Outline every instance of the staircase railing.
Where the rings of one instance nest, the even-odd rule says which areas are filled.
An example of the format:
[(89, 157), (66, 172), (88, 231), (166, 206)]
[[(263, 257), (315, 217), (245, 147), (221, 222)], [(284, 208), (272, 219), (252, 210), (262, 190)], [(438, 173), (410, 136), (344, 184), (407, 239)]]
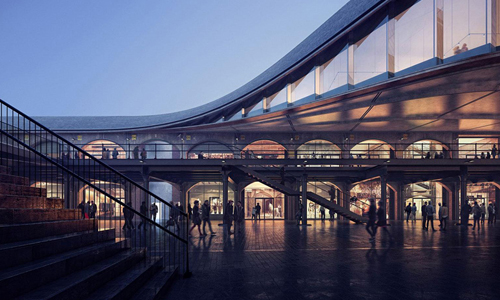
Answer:
[[(100, 161), (0, 99), (0, 129), (1, 139), (0, 144), (1, 164), (10, 168), (12, 174), (29, 179), (30, 186), (47, 189), (47, 198), (64, 199), (64, 209), (81, 209), (81, 216), (93, 220), (95, 230), (114, 229), (117, 238), (128, 239), (133, 250), (140, 251), (150, 260), (161, 259), (165, 270), (178, 270), (189, 275), (189, 263), (187, 242), (188, 224), (187, 214), (179, 207), (173, 206), (174, 198), (171, 203), (148, 191), (148, 181), (146, 177), (142, 186)], [(56, 153), (53, 148), (58, 148)]]

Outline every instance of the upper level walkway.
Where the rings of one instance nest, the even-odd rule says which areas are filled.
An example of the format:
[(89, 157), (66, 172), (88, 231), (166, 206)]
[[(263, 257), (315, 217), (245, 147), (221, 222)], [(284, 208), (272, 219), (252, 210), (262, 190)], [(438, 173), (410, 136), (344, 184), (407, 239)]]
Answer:
[[(500, 293), (497, 276), (500, 263), (498, 254), (500, 228), (486, 225), (479, 230), (462, 230), (460, 226), (449, 224), (446, 231), (423, 231), (421, 223), (391, 222), (389, 229), (394, 237), (394, 242), (390, 242), (386, 234), (379, 229), (375, 246), (371, 246), (364, 226), (326, 220), (309, 222), (313, 225), (308, 227), (296, 226), (293, 222), (245, 221), (243, 232), (230, 236), (222, 233), (222, 227), (216, 228), (218, 235), (200, 238), (194, 230), (190, 242), (191, 266), (194, 274), (191, 279), (178, 281), (172, 287), (167, 299), (498, 299)], [(439, 222), (434, 221), (437, 230)]]

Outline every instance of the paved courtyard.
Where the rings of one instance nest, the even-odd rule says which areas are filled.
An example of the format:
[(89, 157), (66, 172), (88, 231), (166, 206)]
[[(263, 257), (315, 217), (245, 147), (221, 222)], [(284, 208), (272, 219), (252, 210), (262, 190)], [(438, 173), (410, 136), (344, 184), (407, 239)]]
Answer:
[[(495, 228), (486, 226), (480, 230), (462, 230), (460, 226), (448, 225), (447, 231), (423, 231), (421, 223), (391, 222), (389, 229), (395, 238), (392, 242), (386, 234), (379, 229), (375, 246), (370, 245), (364, 226), (340, 221), (311, 221), (308, 227), (297, 226), (291, 221), (246, 221), (243, 231), (230, 236), (222, 233), (222, 227), (217, 226), (218, 221), (212, 221), (218, 235), (201, 238), (193, 231), (194, 236), (190, 238), (190, 260), (193, 277), (177, 280), (170, 289), (167, 299), (404, 299), (500, 299), (500, 221)], [(437, 221), (434, 228), (439, 229)]]

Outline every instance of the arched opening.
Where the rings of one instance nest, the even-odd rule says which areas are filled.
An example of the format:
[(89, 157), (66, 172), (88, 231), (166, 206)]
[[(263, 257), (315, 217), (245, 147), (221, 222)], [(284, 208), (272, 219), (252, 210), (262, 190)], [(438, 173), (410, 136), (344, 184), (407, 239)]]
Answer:
[(403, 158), (408, 159), (423, 159), (446, 158), (450, 158), (451, 154), (447, 146), (438, 141), (432, 140), (421, 140), (412, 144), (406, 148), (403, 154)]
[(221, 143), (217, 142), (206, 142), (197, 145), (191, 148), (188, 153), (188, 159), (233, 159), (234, 157), (233, 151), (227, 146)]
[(336, 145), (328, 141), (319, 139), (317, 140), (312, 140), (305, 143), (298, 147), (296, 153), (297, 158), (302, 159), (315, 159), (313, 158), (322, 159), (337, 159), (341, 158), (341, 149)]
[[(485, 220), (489, 218), (488, 206), (491, 204), (496, 206), (496, 190), (499, 186), (493, 182), (478, 182), (476, 183), (467, 183), (467, 204), (473, 207), (475, 202), (480, 206), (484, 206), (485, 216), (484, 214)], [(462, 202), (461, 192), (459, 189), (459, 208), (461, 211), (463, 203)], [(498, 211), (498, 205), (495, 209)], [(458, 214), (461, 216), (461, 213)]]
[(126, 153), (124, 149), (119, 145), (111, 141), (107, 140), (95, 140), (83, 146), (82, 149), (90, 154), (96, 158), (101, 159), (126, 159)]
[[(496, 159), (499, 157), (498, 152), (498, 138), (486, 137), (464, 137), (462, 138), (458, 138), (458, 149), (459, 153), (458, 158), (465, 159), (472, 159), (489, 158)], [(497, 150), (492, 150), (494, 146)]]
[[(314, 193), (318, 195), (337, 204), (339, 193), (338, 187), (333, 184), (329, 182), (315, 181), (307, 181), (307, 191)], [(321, 205), (315, 203), (307, 199), (307, 204), (306, 206), (308, 219), (321, 219)], [(332, 216), (330, 213), (330, 210), (325, 208), (325, 219), (332, 219), (336, 218), (336, 214), (332, 212)]]
[(288, 157), (288, 153), (286, 148), (280, 144), (274, 141), (268, 140), (258, 140), (248, 145), (243, 149), (242, 153), (242, 157), (247, 158), (270, 159), (282, 159)]
[(379, 140), (367, 140), (362, 142), (361, 142), (356, 145), (351, 149), (350, 154), (352, 158), (373, 159), (387, 159), (391, 158), (394, 148), (390, 145), (383, 141)]
[[(379, 178), (359, 183), (352, 187), (350, 191), (350, 210), (357, 214), (363, 215), (367, 214), (369, 207), (369, 198), (374, 198), (378, 207), (378, 203), (381, 199), (381, 183)], [(386, 190), (386, 217), (389, 218), (390, 206), (389, 196), (390, 194), (390, 187), (391, 186), (387, 185)]]
[(419, 220), (422, 219), (422, 205), (430, 203), (437, 209), (438, 203), (442, 203), (444, 199), (443, 198), (442, 186), (440, 183), (432, 181), (424, 181), (405, 185), (403, 192), (403, 197), (405, 200), (404, 206), (407, 207), (408, 205), (416, 207), (415, 219)]
[(41, 153), (48, 156), (49, 157), (53, 158), (57, 158), (62, 157), (62, 155), (65, 151), (65, 149), (63, 149), (63, 145), (55, 142), (41, 142), (35, 146), (35, 149)]
[(245, 187), (244, 191), (245, 193), (245, 215), (247, 219), (252, 219), (252, 211), (254, 207), (260, 206), (260, 218), (266, 220), (284, 219), (285, 203), (284, 198), (284, 194), (265, 185), (259, 182), (253, 182)]
[(143, 144), (143, 148), (147, 151), (147, 159), (165, 159), (180, 158), (180, 153), (178, 149), (169, 143), (165, 141), (159, 140), (151, 140)]
[[(224, 211), (223, 202), (223, 184), (220, 182), (199, 182), (189, 189), (188, 194), (188, 203), (193, 207), (195, 201), (200, 201), (200, 207), (202, 206), (205, 200), (209, 200), (209, 205), (211, 209), (211, 215), (215, 217), (214, 219), (222, 219)], [(235, 193), (233, 189), (229, 187), (228, 200), (235, 200)]]

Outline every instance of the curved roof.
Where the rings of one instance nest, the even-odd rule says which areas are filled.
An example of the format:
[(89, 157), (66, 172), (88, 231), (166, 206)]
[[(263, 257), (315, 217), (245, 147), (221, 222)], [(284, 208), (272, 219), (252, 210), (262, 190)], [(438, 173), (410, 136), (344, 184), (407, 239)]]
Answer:
[(218, 99), (203, 105), (190, 109), (178, 112), (164, 114), (144, 116), (135, 116), (59, 117), (35, 117), (35, 119), (51, 129), (55, 130), (106, 131), (133, 129), (153, 127), (173, 127), (186, 125), (186, 122), (200, 124), (214, 122), (221, 118), (224, 114), (220, 110), (231, 106), (240, 105), (236, 107), (231, 107), (233, 112), (241, 110), (241, 102), (253, 92), (263, 87), (305, 59), (316, 50), (341, 33), (354, 22), (371, 10), (375, 6), (388, 1), (374, 0), (351, 0), (303, 41), (277, 62), (258, 76), (236, 90)]

